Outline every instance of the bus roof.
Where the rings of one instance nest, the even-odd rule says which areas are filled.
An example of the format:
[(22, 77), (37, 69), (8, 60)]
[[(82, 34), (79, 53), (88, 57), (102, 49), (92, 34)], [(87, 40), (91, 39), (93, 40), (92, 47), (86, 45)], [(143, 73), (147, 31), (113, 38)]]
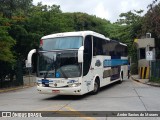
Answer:
[(105, 39), (110, 40), (110, 39), (105, 37), (104, 35), (97, 33), (93, 31), (77, 31), (73, 32), (68, 32), (60, 33), (52, 34), (45, 36), (42, 37), (42, 39), (47, 39), (51, 38), (60, 37), (75, 36), (82, 36), (91, 35)]
[(93, 35), (93, 36), (101, 38), (107, 40), (114, 42), (116, 42), (124, 46), (128, 46), (127, 45), (118, 41), (109, 39), (110, 38), (107, 38), (103, 35), (99, 33), (92, 31), (76, 31), (72, 32), (68, 32), (58, 33), (47, 35), (42, 37), (41, 39), (46, 39), (60, 37), (75, 36), (80, 36)]

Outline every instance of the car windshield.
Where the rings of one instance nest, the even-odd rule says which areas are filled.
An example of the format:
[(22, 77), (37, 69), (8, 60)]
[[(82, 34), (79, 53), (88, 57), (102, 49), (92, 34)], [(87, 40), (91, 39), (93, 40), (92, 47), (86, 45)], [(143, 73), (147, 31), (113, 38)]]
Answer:
[(66, 51), (52, 52), (45, 52), (43, 51), (39, 52), (38, 61), (38, 69), (37, 74), (38, 72), (38, 77), (51, 78), (67, 78), (80, 77), (81, 75), (81, 65), (82, 64), (78, 63), (78, 50), (70, 51), (64, 50)]
[(47, 51), (54, 50), (58, 50), (73, 49), (79, 49), (82, 45), (82, 39), (84, 39), (80, 36), (72, 36), (68, 37), (60, 37), (54, 38), (44, 39), (42, 40), (42, 44), (41, 49)]

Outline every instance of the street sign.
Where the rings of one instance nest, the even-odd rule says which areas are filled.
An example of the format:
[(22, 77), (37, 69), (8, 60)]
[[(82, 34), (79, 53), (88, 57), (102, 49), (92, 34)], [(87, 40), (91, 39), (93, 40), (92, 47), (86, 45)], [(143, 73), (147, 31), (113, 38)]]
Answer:
[(151, 51), (147, 51), (146, 54), (146, 60), (150, 60), (148, 61), (153, 60), (153, 52)]

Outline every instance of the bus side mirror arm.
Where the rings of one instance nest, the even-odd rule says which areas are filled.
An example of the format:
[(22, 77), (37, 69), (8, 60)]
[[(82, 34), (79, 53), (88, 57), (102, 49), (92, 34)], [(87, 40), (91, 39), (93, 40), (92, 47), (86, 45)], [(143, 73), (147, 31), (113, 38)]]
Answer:
[(26, 62), (26, 68), (31, 68), (32, 66), (32, 56), (35, 52), (36, 54), (36, 49), (32, 49), (28, 54)]
[(83, 63), (83, 58), (84, 46), (81, 46), (78, 51), (78, 63)]

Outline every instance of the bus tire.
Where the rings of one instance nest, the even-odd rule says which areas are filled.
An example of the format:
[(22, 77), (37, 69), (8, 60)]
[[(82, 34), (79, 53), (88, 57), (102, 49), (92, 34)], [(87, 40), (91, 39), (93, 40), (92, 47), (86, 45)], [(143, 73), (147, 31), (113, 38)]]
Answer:
[(123, 81), (123, 71), (121, 71), (120, 76), (120, 80), (118, 82), (120, 85)]
[(98, 78), (96, 78), (94, 84), (94, 88), (92, 92), (90, 93), (93, 95), (97, 94), (99, 92), (100, 88), (100, 82)]

